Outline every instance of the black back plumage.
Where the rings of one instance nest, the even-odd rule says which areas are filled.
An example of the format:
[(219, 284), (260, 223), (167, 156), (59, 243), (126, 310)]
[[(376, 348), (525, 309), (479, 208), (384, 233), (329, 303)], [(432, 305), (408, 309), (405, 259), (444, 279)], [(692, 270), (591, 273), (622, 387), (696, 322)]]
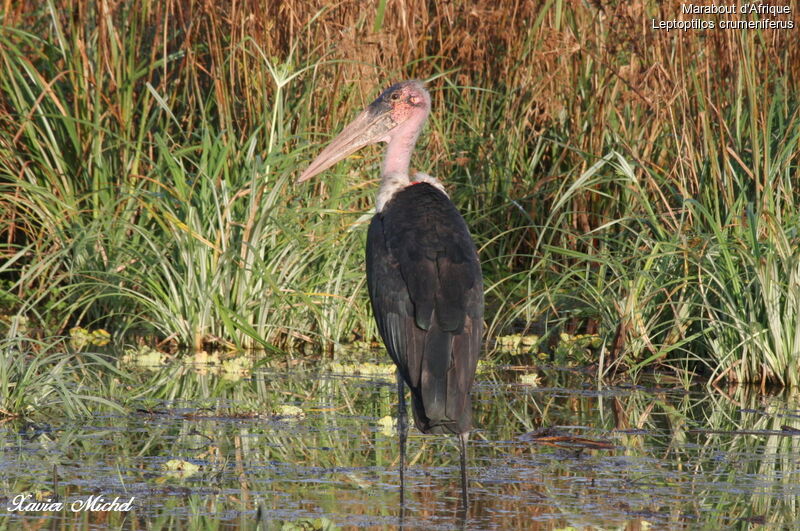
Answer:
[(422, 433), (465, 433), (471, 429), (471, 406), (470, 393), (479, 354), (483, 323), (483, 292), (481, 272), (476, 250), (464, 220), (444, 193), (428, 183), (418, 183), (400, 190), (371, 221), (368, 234), (366, 258), (369, 293), (378, 328), (389, 353), (411, 391), (415, 423)]

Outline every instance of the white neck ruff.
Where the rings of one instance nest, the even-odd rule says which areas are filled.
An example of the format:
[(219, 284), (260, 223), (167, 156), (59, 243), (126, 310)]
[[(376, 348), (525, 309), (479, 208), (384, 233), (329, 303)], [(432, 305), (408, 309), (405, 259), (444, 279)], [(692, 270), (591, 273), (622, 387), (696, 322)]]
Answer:
[(447, 195), (442, 183), (433, 177), (423, 173), (416, 173), (412, 181), (407, 174), (391, 172), (383, 176), (376, 200), (376, 212), (380, 213), (388, 202), (393, 198), (395, 194), (409, 186), (421, 182), (425, 182), (435, 187)]

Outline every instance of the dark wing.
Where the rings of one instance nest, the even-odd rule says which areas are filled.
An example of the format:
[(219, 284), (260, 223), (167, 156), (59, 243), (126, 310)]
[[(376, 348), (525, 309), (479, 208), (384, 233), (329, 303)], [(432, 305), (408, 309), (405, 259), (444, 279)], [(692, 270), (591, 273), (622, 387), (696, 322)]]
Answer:
[(371, 221), (368, 232), (366, 250), (366, 263), (368, 287), (375, 320), (389, 354), (399, 369), (405, 381), (409, 383), (409, 357), (413, 366), (419, 357), (413, 352), (408, 352), (407, 345), (409, 341), (408, 316), (414, 316), (414, 307), (400, 271), (399, 263), (388, 251), (384, 236), (382, 214), (376, 214)]
[(370, 296), (378, 327), (391, 357), (398, 366), (404, 379), (411, 389), (417, 426), (423, 432), (446, 431), (460, 433), (471, 429), (471, 405), (469, 394), (474, 376), (482, 336), (483, 292), (480, 268), (475, 248), (463, 219), (446, 196), (427, 182), (408, 187), (395, 195), (382, 212), (374, 217), (369, 229), (367, 244), (367, 271)]

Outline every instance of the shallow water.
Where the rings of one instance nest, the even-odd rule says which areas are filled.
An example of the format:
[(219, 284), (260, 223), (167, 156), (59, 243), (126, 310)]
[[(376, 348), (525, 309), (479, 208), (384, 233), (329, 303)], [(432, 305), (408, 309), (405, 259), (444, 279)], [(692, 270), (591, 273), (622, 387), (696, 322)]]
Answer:
[[(128, 415), (104, 414), (76, 422), (52, 419), (34, 424), (17, 421), (0, 424), (0, 527), (56, 525), (63, 528), (253, 529), (259, 520), (265, 528), (396, 527), (400, 522), (397, 438), (380, 426), (379, 419), (395, 412), (396, 400), (393, 378), (346, 376), (309, 367), (286, 370), (258, 370), (243, 380), (233, 382), (212, 374), (176, 369), (170, 385), (152, 390), (154, 398), (141, 403)], [(540, 368), (538, 387), (520, 384), (518, 371), (507, 370), (479, 373), (474, 394), (476, 429), (469, 444), (470, 508), (465, 516), (458, 510), (460, 490), (456, 439), (410, 432), (403, 524), (409, 528), (444, 529), (631, 528), (713, 528), (769, 524), (779, 527), (800, 523), (800, 402), (794, 394), (761, 395), (742, 388), (686, 391), (674, 383), (601, 387), (589, 373)], [(134, 501), (128, 512), (74, 511), (68, 507), (93, 495)], [(14, 511), (15, 497), (27, 493), (67, 502), (61, 511)], [(172, 459), (200, 466), (183, 477), (162, 467)], [(305, 417), (280, 417), (280, 407), (299, 406)]]

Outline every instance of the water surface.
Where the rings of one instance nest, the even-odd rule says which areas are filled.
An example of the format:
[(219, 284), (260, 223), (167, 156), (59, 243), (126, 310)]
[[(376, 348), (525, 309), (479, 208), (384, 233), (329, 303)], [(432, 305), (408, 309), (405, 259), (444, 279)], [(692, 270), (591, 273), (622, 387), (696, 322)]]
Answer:
[[(0, 424), (0, 527), (57, 525), (66, 528), (253, 529), (259, 521), (267, 528), (396, 527), (400, 522), (397, 437), (379, 420), (395, 413), (396, 399), (393, 377), (336, 374), (312, 365), (287, 369), (261, 369), (236, 382), (207, 371), (171, 367), (170, 383), (153, 389), (154, 398), (129, 406), (129, 414), (103, 414), (75, 421), (54, 418), (35, 422), (13, 421)], [(410, 432), (403, 524), (409, 528), (454, 529), (657, 528), (722, 528), (769, 524), (778, 527), (800, 524), (800, 406), (796, 394), (765, 395), (742, 388), (708, 390), (702, 386), (688, 391), (675, 382), (600, 387), (592, 374), (539, 367), (537, 386), (520, 383), (520, 372), (505, 368), (479, 374), (474, 394), (476, 429), (470, 441), (469, 462), (471, 505), (466, 515), (459, 511), (458, 453), (455, 438)], [(69, 502), (95, 495), (134, 501), (132, 511), (10, 511), (20, 493)], [(304, 417), (292, 416), (285, 406), (300, 407)], [(183, 462), (197, 470), (168, 470)]]

